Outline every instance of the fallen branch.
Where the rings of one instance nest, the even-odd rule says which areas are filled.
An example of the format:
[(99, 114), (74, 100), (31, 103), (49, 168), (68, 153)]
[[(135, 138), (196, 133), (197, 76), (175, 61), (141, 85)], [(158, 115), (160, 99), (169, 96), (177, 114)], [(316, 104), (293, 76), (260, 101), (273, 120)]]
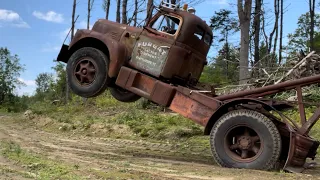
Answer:
[(283, 76), (276, 82), (274, 83), (276, 84), (280, 83), (284, 78), (288, 76), (298, 67), (308, 59), (306, 58), (308, 58), (314, 54), (316, 52), (314, 51), (313, 51), (310, 53), (299, 62), (291, 69)]

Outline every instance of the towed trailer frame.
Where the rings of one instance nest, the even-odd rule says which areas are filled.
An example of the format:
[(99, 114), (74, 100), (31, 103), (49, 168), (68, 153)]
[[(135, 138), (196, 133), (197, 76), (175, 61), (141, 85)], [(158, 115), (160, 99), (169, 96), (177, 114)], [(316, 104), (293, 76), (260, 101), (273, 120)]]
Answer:
[[(282, 143), (282, 151), (279, 159), (284, 161), (283, 169), (292, 172), (302, 172), (307, 158), (315, 159), (316, 154), (319, 143), (308, 135), (309, 132), (320, 117), (320, 107), (318, 107), (313, 115), (307, 121), (306, 118), (302, 94), (302, 87), (314, 84), (320, 83), (320, 75), (293, 80), (250, 90), (242, 91), (232, 94), (216, 96), (212, 97), (204, 94), (199, 91), (180, 86), (175, 86), (162, 82), (143, 73), (127, 67), (122, 67), (116, 81), (116, 85), (121, 87), (148, 99), (158, 104), (168, 107), (173, 111), (182, 115), (205, 127), (205, 135), (209, 135), (212, 128), (219, 118), (231, 111), (238, 109), (248, 109), (262, 114), (269, 118), (277, 127), (281, 135)], [(300, 117), (300, 125), (280, 112), (287, 108), (292, 108), (293, 106), (283, 102), (262, 98), (265, 96), (285, 91), (294, 89), (297, 91), (298, 105)], [(250, 144), (251, 139), (242, 138), (241, 144)], [(274, 111), (279, 116), (276, 116), (270, 111)]]

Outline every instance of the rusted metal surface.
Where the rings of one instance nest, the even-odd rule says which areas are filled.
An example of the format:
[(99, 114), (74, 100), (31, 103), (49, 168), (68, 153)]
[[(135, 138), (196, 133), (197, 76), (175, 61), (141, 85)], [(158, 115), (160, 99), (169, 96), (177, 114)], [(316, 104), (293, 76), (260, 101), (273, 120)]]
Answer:
[[(110, 58), (108, 76), (116, 78), (120, 70), (121, 66), (130, 64), (129, 66), (159, 78), (165, 78), (167, 81), (182, 85), (196, 85), (199, 79), (204, 66), (207, 62), (206, 57), (213, 39), (212, 31), (208, 25), (200, 18), (193, 14), (179, 9), (175, 10), (165, 7), (161, 7), (159, 11), (151, 18), (148, 25), (143, 28), (132, 27), (103, 19), (99, 19), (94, 25), (91, 31), (82, 29), (77, 31), (71, 43), (67, 46), (63, 46), (57, 60), (67, 62), (73, 52), (78, 49), (85, 46), (89, 46), (97, 48), (103, 51)], [(152, 29), (153, 25), (161, 15), (171, 16), (179, 20), (178, 26), (173, 36), (160, 30)], [(202, 37), (200, 39), (194, 34), (201, 28)], [(101, 42), (101, 45), (96, 42)]]
[(193, 99), (192, 99), (185, 95), (177, 91), (169, 107), (172, 110), (182, 115), (183, 116), (192, 120), (198, 124), (205, 126), (207, 123), (208, 119), (212, 116), (213, 112), (212, 109), (204, 105)]
[(237, 98), (249, 97), (253, 97), (256, 98), (260, 96), (264, 96), (273, 94), (293, 89), (297, 86), (301, 86), (301, 87), (313, 84), (320, 83), (320, 75), (315, 75), (317, 76), (308, 77), (295, 80), (288, 81), (274, 85), (271, 85), (263, 87), (250, 90), (242, 91), (235, 93), (227, 95), (224, 95), (218, 96), (215, 98), (221, 101)]
[(306, 162), (306, 158), (314, 153), (318, 147), (313, 146), (318, 143), (317, 142), (305, 136), (300, 135), (294, 132), (291, 132), (290, 137), (290, 144), (288, 156), (284, 169), (293, 172), (302, 172), (304, 169), (304, 165)]
[(176, 91), (175, 87), (157, 80), (157, 79), (151, 77), (126, 67), (122, 67), (120, 71), (119, 75), (116, 81), (117, 85), (130, 91), (148, 99), (160, 105), (167, 106), (169, 106), (174, 96)]
[[(319, 143), (307, 136), (308, 131), (320, 116), (320, 109), (316, 111), (315, 115), (308, 120), (301, 129), (294, 121), (289, 119), (284, 115), (280, 113), (282, 121), (268, 111), (275, 110), (273, 106), (279, 106), (279, 109), (290, 107), (289, 105), (284, 105), (283, 103), (265, 99), (245, 98), (241, 98), (233, 99), (228, 101), (222, 102), (213, 97), (206, 96), (198, 92), (185, 87), (175, 87), (150, 77), (135, 70), (123, 66), (116, 83), (118, 85), (147, 98), (159, 104), (167, 106), (172, 110), (186, 117), (203, 126), (207, 125), (209, 120), (216, 114), (218, 109), (228, 104), (227, 109), (221, 112), (225, 113), (234, 109), (228, 107), (241, 108), (251, 109), (263, 113), (272, 120), (277, 125), (278, 129), (282, 136), (283, 145), (290, 145), (289, 149), (283, 148), (289, 153), (282, 153), (282, 159), (286, 159), (286, 163), (285, 170), (299, 172), (303, 169), (306, 158), (314, 158), (318, 147)], [(228, 150), (227, 154), (232, 158), (239, 162), (251, 162), (255, 160), (263, 150), (263, 143), (257, 133), (253, 129), (248, 130), (248, 127), (238, 127), (230, 130), (227, 134), (225, 141), (225, 145)], [(299, 90), (300, 86), (293, 86), (291, 87)], [(289, 138), (287, 141), (285, 137)]]
[(224, 139), (224, 144), (226, 151), (226, 152), (229, 156), (230, 157), (236, 161), (241, 162), (247, 162), (245, 163), (251, 162), (257, 159), (262, 152), (263, 150), (263, 142), (262, 140), (254, 130), (246, 126), (237, 126), (230, 129), (227, 133), (226, 131), (226, 135)]
[(200, 53), (206, 55), (210, 49), (210, 45), (207, 45), (203, 42), (198, 41), (194, 35), (195, 29), (200, 26), (203, 30), (205, 34), (206, 32), (209, 36), (213, 37), (212, 31), (205, 21), (204, 21), (196, 15), (188, 13), (189, 12), (183, 11), (175, 10), (163, 7), (162, 7), (158, 13), (152, 18), (149, 24), (149, 26), (153, 24), (153, 22), (157, 19), (157, 15), (167, 13), (178, 16), (182, 17), (183, 21), (183, 24), (187, 24), (187, 26), (183, 25), (184, 26), (181, 26), (179, 34), (180, 34), (177, 38), (177, 42), (187, 45), (192, 48), (193, 48)]
[(166, 106), (166, 107), (169, 106), (174, 96), (176, 91), (175, 87), (172, 86), (168, 84), (158, 81), (156, 81), (155, 86), (150, 96), (150, 100), (159, 104), (159, 105)]
[[(110, 37), (106, 36), (103, 34), (95, 31), (87, 30), (78, 30), (75, 35), (72, 41), (68, 47), (68, 50), (66, 50), (66, 46), (63, 47), (59, 53), (57, 61), (68, 62), (68, 60), (72, 54), (74, 52), (80, 48), (83, 47), (93, 47), (97, 48), (103, 52), (107, 55), (108, 55), (109, 60), (109, 66), (108, 73), (109, 77), (116, 77), (119, 72), (121, 67), (125, 64), (126, 58), (128, 57), (127, 53), (126, 48), (123, 44), (118, 42)], [(99, 21), (95, 23), (97, 24), (101, 21)]]
[(146, 36), (140, 36), (140, 37), (134, 48), (131, 60), (129, 61), (130, 66), (157, 77), (159, 77), (162, 71), (164, 65), (168, 56), (171, 45), (165, 42), (157, 40), (155, 40)]
[(97, 73), (98, 75), (98, 72), (96, 72), (96, 63), (89, 57), (85, 57), (78, 61), (75, 69), (74, 70), (74, 75), (80, 85), (85, 86), (89, 86), (95, 79)]
[(300, 120), (302, 125), (305, 124), (306, 120), (305, 110), (304, 108), (303, 99), (301, 86), (298, 86), (294, 89), (296, 89), (298, 101), (298, 105), (300, 117)]
[[(129, 68), (123, 67), (122, 67), (120, 72), (118, 76), (116, 81), (116, 85), (135, 93), (141, 96), (149, 99), (152, 92), (154, 87), (157, 80), (154, 79), (149, 76), (144, 75), (135, 70)], [(122, 81), (124, 79), (127, 81)]]
[(219, 101), (214, 98), (209, 97), (203, 94), (185, 87), (180, 86), (176, 88), (178, 89), (177, 90), (186, 96), (208, 107), (212, 109), (212, 111), (214, 111), (218, 109), (222, 104), (223, 103)]

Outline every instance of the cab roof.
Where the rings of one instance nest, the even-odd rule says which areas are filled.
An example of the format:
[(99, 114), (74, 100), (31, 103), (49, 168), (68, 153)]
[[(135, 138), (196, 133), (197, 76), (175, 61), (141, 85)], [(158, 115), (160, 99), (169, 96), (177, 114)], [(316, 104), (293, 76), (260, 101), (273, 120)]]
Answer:
[(179, 34), (176, 41), (190, 46), (203, 54), (207, 54), (210, 48), (210, 45), (206, 45), (203, 41), (200, 42), (194, 35), (194, 34), (199, 28), (203, 30), (205, 34), (210, 35), (211, 39), (211, 43), (212, 42), (213, 36), (212, 30), (206, 22), (199, 17), (194, 14), (190, 13), (190, 12), (178, 9), (168, 8), (163, 6), (159, 8), (159, 13), (164, 13), (164, 14), (168, 13), (180, 16), (183, 20)]
[(182, 17), (184, 22), (185, 23), (189, 25), (201, 26), (204, 30), (212, 36), (213, 36), (212, 31), (212, 30), (206, 22), (202, 19), (194, 14), (190, 13), (187, 11), (182, 10), (178, 9), (167, 8), (163, 6), (159, 8), (159, 10), (164, 12), (176, 14)]

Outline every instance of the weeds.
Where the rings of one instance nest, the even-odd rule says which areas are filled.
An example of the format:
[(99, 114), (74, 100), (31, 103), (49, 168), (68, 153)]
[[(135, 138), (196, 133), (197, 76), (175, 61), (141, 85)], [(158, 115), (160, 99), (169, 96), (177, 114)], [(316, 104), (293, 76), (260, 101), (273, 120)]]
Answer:
[(11, 160), (15, 161), (22, 166), (27, 168), (29, 172), (36, 174), (37, 178), (35, 179), (80, 179), (80, 177), (74, 174), (72, 171), (76, 170), (76, 168), (71, 168), (71, 166), (63, 165), (62, 166), (61, 162), (56, 162), (52, 160), (42, 157), (41, 156), (32, 154), (21, 149), (21, 147), (17, 144), (13, 142), (1, 142), (0, 147), (2, 147), (2, 151), (1, 152), (3, 156)]
[(164, 140), (165, 139), (169, 140), (173, 140), (181, 138), (186, 138), (202, 134), (202, 130), (200, 126), (197, 125), (191, 121), (179, 115), (173, 114), (168, 114), (160, 113), (156, 111), (152, 110), (147, 111), (145, 110), (136, 110), (134, 111), (126, 112), (114, 117), (110, 122), (115, 122), (115, 123), (128, 125), (132, 131), (142, 137), (146, 137), (154, 139)]

